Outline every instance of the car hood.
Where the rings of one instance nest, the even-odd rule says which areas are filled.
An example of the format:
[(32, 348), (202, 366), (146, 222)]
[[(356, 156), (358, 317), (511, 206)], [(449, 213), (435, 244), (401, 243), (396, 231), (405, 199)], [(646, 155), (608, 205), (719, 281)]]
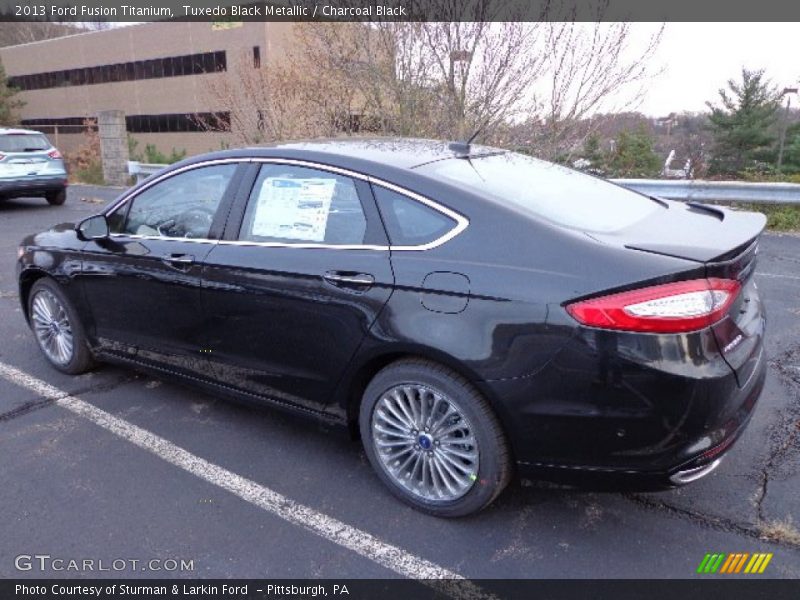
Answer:
[(766, 217), (760, 213), (735, 210), (723, 207), (663, 200), (658, 200), (664, 204), (666, 210), (657, 210), (645, 219), (623, 230), (611, 233), (589, 233), (591, 237), (603, 242), (623, 246), (628, 249), (690, 260), (702, 263), (718, 260), (751, 243), (763, 230), (766, 224)]

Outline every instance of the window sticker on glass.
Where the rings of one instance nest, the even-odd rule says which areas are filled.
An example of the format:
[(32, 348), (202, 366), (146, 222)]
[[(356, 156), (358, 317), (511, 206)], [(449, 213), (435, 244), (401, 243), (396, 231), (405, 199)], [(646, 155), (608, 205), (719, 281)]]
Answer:
[(275, 177), (265, 179), (259, 194), (251, 234), (258, 236), (291, 239), (299, 239), (320, 242), (324, 241), (327, 224), (336, 183), (335, 179), (314, 178), (300, 179)]

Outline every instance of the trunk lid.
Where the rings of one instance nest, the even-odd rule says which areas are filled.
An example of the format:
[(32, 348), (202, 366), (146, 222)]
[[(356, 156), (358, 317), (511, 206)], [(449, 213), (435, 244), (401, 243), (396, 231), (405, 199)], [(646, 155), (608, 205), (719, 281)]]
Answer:
[(760, 213), (737, 211), (723, 207), (671, 201), (663, 201), (666, 209), (657, 211), (644, 220), (618, 233), (622, 237), (621, 242), (629, 249), (682, 258), (705, 263), (717, 260), (723, 257), (736, 255), (751, 244), (762, 233), (767, 219)]
[(51, 169), (52, 159), (48, 156), (47, 152), (35, 152), (24, 152), (6, 153), (4, 158), (0, 163), (0, 177), (9, 178), (22, 178), (44, 174)]
[(707, 276), (738, 280), (741, 285), (741, 291), (731, 306), (726, 317), (711, 327), (722, 355), (734, 371), (740, 387), (746, 387), (757, 370), (763, 350), (763, 339), (765, 327), (765, 312), (754, 278), (758, 249), (757, 239), (735, 254), (724, 256), (719, 260), (706, 264)]
[(43, 134), (34, 132), (18, 131), (0, 135), (0, 178), (13, 179), (21, 179), (43, 175), (57, 174), (63, 170), (63, 160), (50, 158), (49, 154), (54, 148)]
[(685, 259), (703, 264), (706, 277), (738, 280), (742, 289), (725, 317), (712, 327), (720, 352), (734, 372), (741, 387), (745, 387), (756, 372), (761, 356), (765, 323), (764, 309), (753, 276), (755, 271), (758, 248), (758, 239), (766, 224), (766, 217), (759, 213), (734, 210), (724, 207), (659, 200), (664, 206), (664, 210), (659, 210), (632, 226), (611, 234), (591, 235), (607, 243), (615, 243), (631, 250)]

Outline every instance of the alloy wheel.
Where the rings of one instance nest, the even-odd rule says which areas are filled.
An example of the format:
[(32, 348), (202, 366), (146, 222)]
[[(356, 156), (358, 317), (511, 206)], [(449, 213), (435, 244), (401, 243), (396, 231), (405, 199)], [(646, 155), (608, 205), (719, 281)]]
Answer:
[(373, 411), (371, 427), (374, 446), (382, 467), (394, 482), (415, 496), (430, 502), (450, 502), (463, 497), (476, 483), (479, 465), (479, 449), (474, 430), (455, 400), (425, 386), (406, 384), (388, 389), (380, 398)]
[(73, 333), (66, 309), (58, 298), (48, 290), (44, 289), (37, 292), (31, 303), (31, 317), (36, 338), (42, 350), (51, 361), (59, 365), (66, 365), (72, 360), (74, 352), (74, 340)]

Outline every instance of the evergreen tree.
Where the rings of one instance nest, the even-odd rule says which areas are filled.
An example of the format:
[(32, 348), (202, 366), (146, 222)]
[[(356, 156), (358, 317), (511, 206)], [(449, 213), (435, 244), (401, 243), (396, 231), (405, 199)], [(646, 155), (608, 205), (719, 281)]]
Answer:
[(593, 133), (585, 140), (582, 157), (592, 163), (592, 167), (602, 169), (604, 160), (603, 153), (601, 149), (601, 142), (599, 136), (595, 133)]
[(644, 127), (639, 127), (636, 131), (621, 131), (616, 138), (614, 148), (608, 160), (608, 169), (612, 177), (648, 178), (659, 176), (663, 163), (653, 150), (653, 140)]
[(774, 146), (775, 136), (771, 128), (776, 118), (776, 113), (779, 107), (779, 94), (770, 84), (761, 70), (752, 71), (743, 68), (741, 82), (728, 80), (729, 90), (719, 89), (721, 106), (708, 105), (712, 112), (709, 118), (714, 138), (714, 145), (712, 149), (709, 170), (712, 174), (735, 175), (749, 168), (757, 168), (759, 163), (770, 159)]
[(786, 135), (783, 165), (785, 171), (794, 172), (800, 171), (800, 123), (795, 123), (788, 127)]
[(24, 103), (15, 97), (19, 90), (8, 86), (7, 79), (3, 65), (0, 62), (0, 126), (15, 125), (18, 121), (16, 114), (16, 110), (22, 107)]

